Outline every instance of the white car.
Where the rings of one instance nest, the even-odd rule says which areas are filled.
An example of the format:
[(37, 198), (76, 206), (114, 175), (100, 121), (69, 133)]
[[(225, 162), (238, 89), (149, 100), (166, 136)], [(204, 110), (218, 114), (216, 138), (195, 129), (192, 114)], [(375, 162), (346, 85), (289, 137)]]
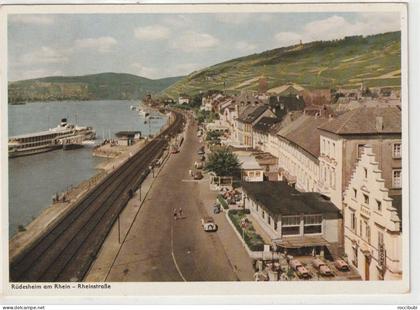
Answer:
[(202, 218), (201, 221), (202, 226), (204, 230), (204, 231), (208, 232), (217, 231), (217, 224), (215, 223), (213, 218), (211, 217), (205, 216), (207, 217)]

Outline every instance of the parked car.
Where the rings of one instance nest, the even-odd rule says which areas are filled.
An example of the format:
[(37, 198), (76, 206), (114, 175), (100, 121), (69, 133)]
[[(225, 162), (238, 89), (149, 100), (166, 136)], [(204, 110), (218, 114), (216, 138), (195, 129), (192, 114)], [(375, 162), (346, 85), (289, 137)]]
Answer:
[(193, 179), (196, 180), (201, 180), (203, 177), (202, 173), (200, 171), (196, 171), (193, 176)]
[(205, 153), (204, 149), (199, 149), (197, 153), (199, 155), (204, 155)]
[(293, 259), (289, 261), (289, 263), (291, 267), (296, 273), (300, 278), (309, 278), (310, 276), (310, 275), (308, 271), (302, 264), (299, 260), (295, 259)]
[(201, 222), (202, 226), (204, 230), (204, 231), (208, 232), (217, 231), (217, 225), (212, 217), (209, 217), (207, 216), (203, 218), (202, 217)]
[(332, 276), (334, 275), (331, 270), (321, 259), (317, 258), (312, 261), (312, 265), (319, 271), (321, 275), (328, 276)]
[(219, 214), (221, 212), (221, 208), (220, 204), (215, 204), (213, 207), (213, 213), (215, 214)]
[(204, 165), (202, 161), (196, 161), (194, 164), (194, 165), (196, 169), (203, 169)]
[(337, 270), (342, 271), (350, 271), (350, 267), (349, 266), (343, 259), (340, 258), (335, 260), (334, 264), (337, 269)]

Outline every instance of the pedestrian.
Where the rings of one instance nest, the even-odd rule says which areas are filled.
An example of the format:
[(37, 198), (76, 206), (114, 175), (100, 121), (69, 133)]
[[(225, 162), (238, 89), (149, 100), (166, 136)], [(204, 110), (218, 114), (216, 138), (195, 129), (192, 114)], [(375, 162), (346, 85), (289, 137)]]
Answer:
[(181, 218), (183, 216), (183, 212), (182, 208), (179, 208), (179, 214)]
[(175, 208), (173, 209), (174, 219), (175, 220), (177, 220), (177, 212)]
[(189, 175), (192, 176), (193, 174), (192, 175), (192, 170), (190, 168), (189, 173)]

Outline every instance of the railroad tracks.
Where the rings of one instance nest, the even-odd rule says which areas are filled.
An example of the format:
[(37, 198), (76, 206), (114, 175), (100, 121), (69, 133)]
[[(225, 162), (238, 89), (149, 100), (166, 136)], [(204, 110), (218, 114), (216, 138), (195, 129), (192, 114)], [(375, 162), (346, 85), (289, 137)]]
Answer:
[(10, 281), (17, 282), (57, 282), (82, 281), (117, 217), (126, 205), (132, 194), (139, 186), (149, 172), (149, 165), (162, 154), (163, 149), (168, 143), (168, 138), (176, 134), (182, 129), (184, 118), (181, 113), (175, 112), (175, 119), (172, 125), (163, 131), (140, 151), (126, 161), (123, 165), (112, 172), (98, 184), (87, 194), (52, 227), (10, 263)]

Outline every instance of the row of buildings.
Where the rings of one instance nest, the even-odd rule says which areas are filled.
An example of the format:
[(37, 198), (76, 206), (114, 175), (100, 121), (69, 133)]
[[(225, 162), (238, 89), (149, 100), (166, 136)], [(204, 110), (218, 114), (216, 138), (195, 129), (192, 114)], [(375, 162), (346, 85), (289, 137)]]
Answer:
[(347, 260), (358, 270), (364, 280), (402, 279), (402, 181), (401, 108), (400, 101), (379, 96), (374, 98), (357, 98), (358, 105), (350, 104), (347, 109), (342, 104), (316, 105), (307, 104), (300, 92), (290, 92), (286, 95), (272, 96), (256, 96), (244, 93), (237, 96), (226, 97), (220, 94), (215, 94), (203, 100), (203, 108), (218, 112), (221, 118), (216, 127), (225, 132), (226, 138), (223, 142), (237, 149), (249, 150), (256, 156), (268, 154), (275, 159), (275, 165), (250, 165), (248, 160), (242, 162), (252, 168), (245, 171), (243, 189), (247, 198), (245, 203), (272, 239), (273, 244), (284, 248), (315, 249), (327, 246), (333, 256), (347, 256)]

